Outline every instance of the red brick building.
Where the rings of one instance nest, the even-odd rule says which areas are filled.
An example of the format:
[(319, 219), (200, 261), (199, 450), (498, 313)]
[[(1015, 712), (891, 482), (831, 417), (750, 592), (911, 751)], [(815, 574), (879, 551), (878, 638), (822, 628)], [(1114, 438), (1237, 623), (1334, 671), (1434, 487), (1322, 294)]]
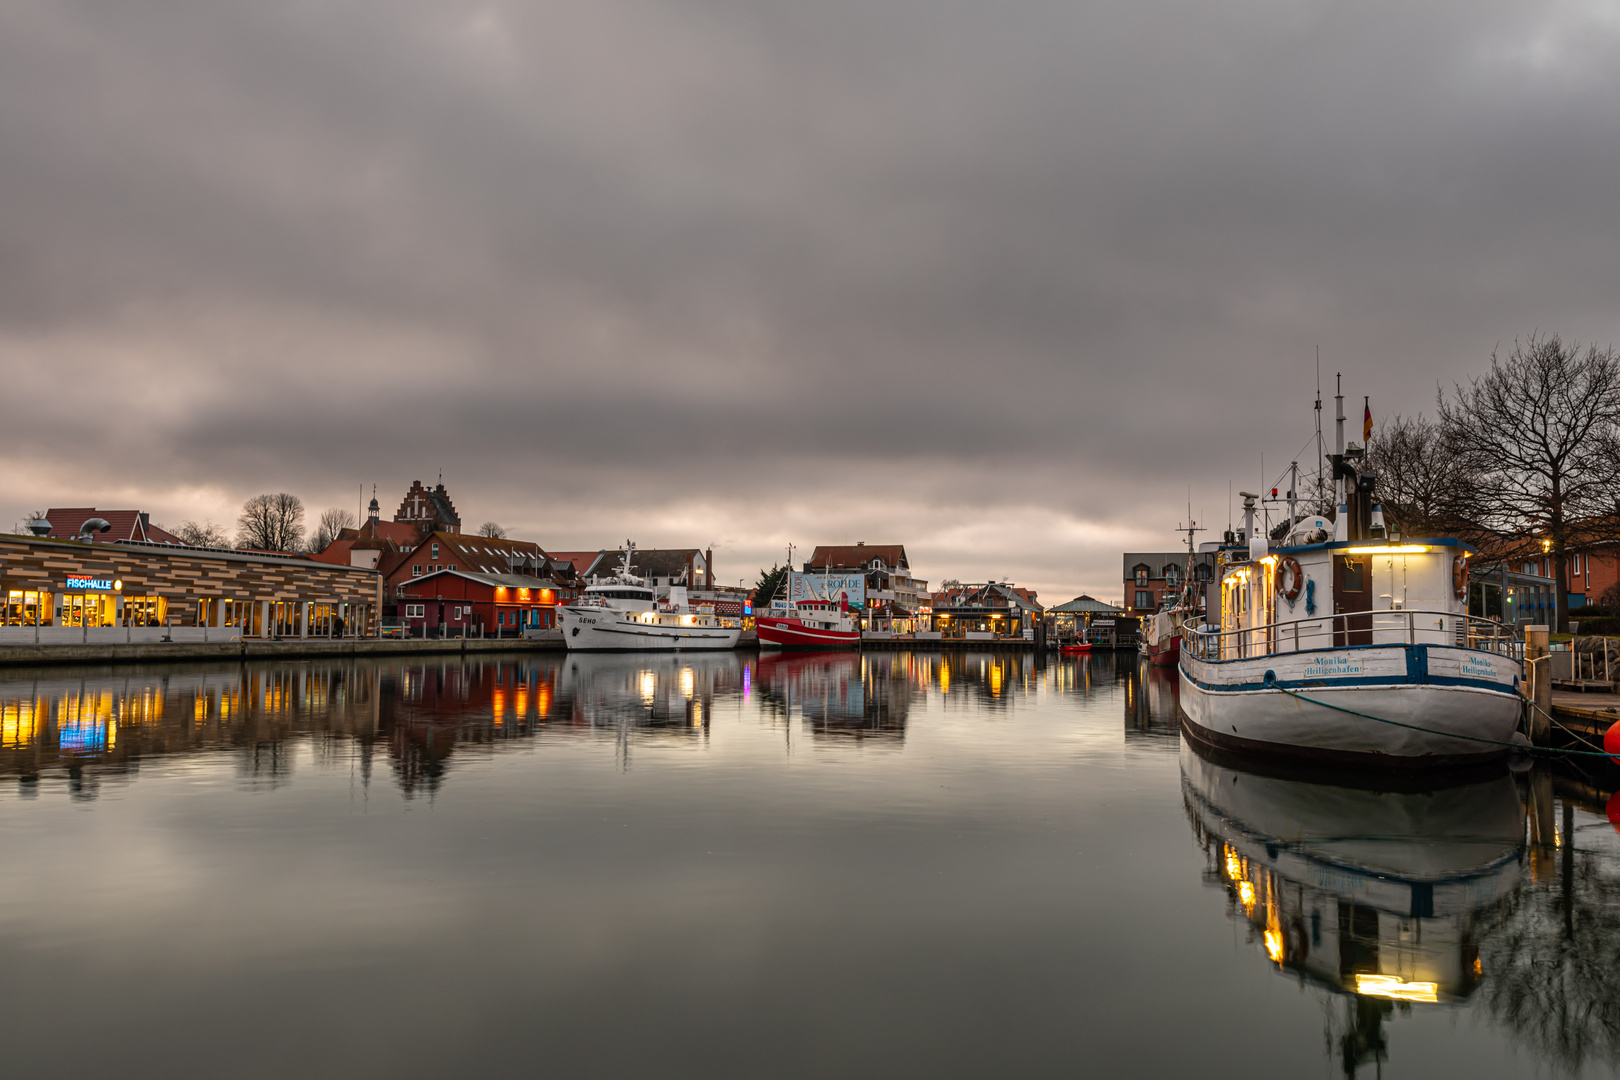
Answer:
[(514, 636), (526, 629), (547, 629), (556, 625), (555, 610), (566, 591), (551, 579), (511, 574), (492, 574), (443, 569), (408, 581), (397, 596), (398, 611), (408, 633), (429, 636)]

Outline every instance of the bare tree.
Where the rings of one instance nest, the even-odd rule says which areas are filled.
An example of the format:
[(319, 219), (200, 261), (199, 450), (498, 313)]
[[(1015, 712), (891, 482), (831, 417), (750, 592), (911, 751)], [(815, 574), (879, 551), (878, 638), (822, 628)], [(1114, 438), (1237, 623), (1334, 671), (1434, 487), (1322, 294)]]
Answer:
[(477, 535), (489, 538), (503, 539), (507, 537), (507, 531), (497, 523), (493, 521), (487, 521), (479, 527)]
[(1553, 335), (1520, 342), (1504, 360), (1493, 353), (1490, 371), (1438, 400), (1448, 445), (1479, 480), (1472, 500), (1479, 523), (1501, 534), (1538, 534), (1548, 543), (1555, 574), (1556, 631), (1568, 628), (1568, 544), (1573, 526), (1583, 519), (1614, 511), (1620, 483), (1620, 358), (1612, 348), (1582, 347)]
[(31, 527), (34, 522), (46, 519), (46, 513), (42, 510), (36, 510), (26, 514), (15, 523), (12, 531), (17, 534), (24, 535), (31, 535)]
[(324, 551), (338, 536), (343, 529), (353, 529), (356, 525), (356, 519), (353, 512), (340, 508), (330, 508), (322, 513), (315, 530), (309, 539), (308, 550), (313, 553)]
[(1457, 454), (1448, 442), (1444, 425), (1421, 415), (1406, 417), (1396, 413), (1383, 423), (1368, 446), (1368, 465), (1377, 476), (1379, 497), (1389, 523), (1399, 526), (1405, 535), (1420, 536), (1474, 535), (1480, 531), (1470, 518), (1478, 484), (1466, 456)]
[(198, 547), (229, 547), (230, 539), (224, 527), (207, 520), (200, 524), (193, 520), (187, 520), (175, 531), (175, 535), (186, 545)]
[(297, 551), (304, 532), (303, 521), (304, 509), (300, 498), (287, 493), (257, 495), (245, 501), (238, 523), (238, 543), (241, 547), (267, 551)]

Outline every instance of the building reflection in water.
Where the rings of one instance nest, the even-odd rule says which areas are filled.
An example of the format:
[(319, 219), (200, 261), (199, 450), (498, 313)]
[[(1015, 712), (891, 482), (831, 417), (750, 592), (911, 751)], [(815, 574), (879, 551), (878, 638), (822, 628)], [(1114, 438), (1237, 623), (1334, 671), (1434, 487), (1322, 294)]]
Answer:
[(381, 752), (406, 796), (437, 791), (453, 755), (490, 754), (502, 743), (546, 731), (575, 734), (628, 725), (703, 738), (715, 696), (740, 686), (741, 664), (733, 654), (713, 658), (617, 660), (585, 658), (564, 668), (561, 656), (530, 660), (251, 665), (85, 674), (59, 669), (0, 679), (0, 776), (16, 778), (25, 796), (45, 782), (63, 780), (74, 798), (95, 798), (103, 782), (131, 779), (145, 760), (206, 751), (232, 754), (244, 784), (272, 788), (290, 780), (295, 766), (294, 744), (308, 744), (316, 761), (354, 758), (361, 783), (369, 783), (375, 756)]
[(1481, 938), (1517, 890), (1525, 857), (1525, 812), (1514, 780), (1508, 771), (1438, 790), (1409, 793), (1367, 790), (1250, 771), (1254, 764), (1209, 757), (1184, 741), (1181, 760), (1185, 809), (1207, 858), (1206, 881), (1224, 891), (1230, 915), (1245, 922), (1258, 949), (1275, 967), (1327, 992), (1331, 1047), (1350, 1076), (1364, 1063), (1381, 1063), (1387, 1052), (1382, 1024), (1392, 1013), (1469, 999), (1482, 980)]

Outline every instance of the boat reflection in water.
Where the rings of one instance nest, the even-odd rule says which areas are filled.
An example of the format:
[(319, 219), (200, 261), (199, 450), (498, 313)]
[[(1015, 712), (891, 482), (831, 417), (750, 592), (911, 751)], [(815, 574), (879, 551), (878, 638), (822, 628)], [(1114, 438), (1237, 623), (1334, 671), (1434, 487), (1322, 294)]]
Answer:
[(1514, 782), (1505, 769), (1499, 774), (1441, 790), (1412, 793), (1364, 790), (1244, 770), (1253, 764), (1212, 757), (1185, 739), (1180, 753), (1185, 806), (1208, 859), (1207, 880), (1225, 890), (1232, 914), (1250, 924), (1254, 941), (1270, 963), (1324, 989), (1342, 1002), (1342, 1019), (1329, 1018), (1347, 1076), (1362, 1063), (1384, 1059), (1383, 1020), (1394, 1011), (1466, 1000), (1483, 979), (1478, 938), (1520, 882), (1526, 819)]

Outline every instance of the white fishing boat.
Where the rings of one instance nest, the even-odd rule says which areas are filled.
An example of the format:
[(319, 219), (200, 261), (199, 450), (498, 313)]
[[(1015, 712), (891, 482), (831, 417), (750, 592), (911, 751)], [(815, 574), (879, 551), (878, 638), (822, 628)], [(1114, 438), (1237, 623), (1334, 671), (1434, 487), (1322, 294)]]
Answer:
[(1443, 766), (1503, 753), (1513, 738), (1521, 715), (1522, 640), (1510, 628), (1467, 612), (1469, 545), (1452, 538), (1404, 538), (1388, 535), (1374, 498), (1375, 478), (1362, 470), (1360, 448), (1343, 449), (1341, 396), (1339, 450), (1332, 459), (1341, 494), (1334, 521), (1312, 516), (1296, 522), (1275, 550), (1255, 528), (1255, 496), (1244, 494), (1244, 549), (1221, 551), (1217, 566), (1219, 601), (1212, 594), (1204, 623), (1183, 627), (1178, 670), (1188, 736), (1223, 748), (1396, 767)]
[(605, 578), (594, 578), (578, 602), (558, 609), (558, 624), (569, 651), (638, 651), (723, 650), (735, 648), (742, 629), (726, 626), (714, 614), (693, 609), (684, 586), (666, 586), (661, 590), (632, 572), (634, 545), (627, 543), (620, 572)]

